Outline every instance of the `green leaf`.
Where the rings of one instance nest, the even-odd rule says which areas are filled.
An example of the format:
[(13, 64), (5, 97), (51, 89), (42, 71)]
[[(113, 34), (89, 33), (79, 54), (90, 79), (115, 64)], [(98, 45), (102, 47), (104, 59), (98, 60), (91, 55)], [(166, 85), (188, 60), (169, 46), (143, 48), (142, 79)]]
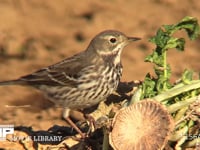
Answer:
[(169, 33), (171, 35), (173, 33), (176, 26), (177, 25), (163, 25), (163, 26), (165, 30), (165, 32)]
[[(156, 34), (156, 36), (152, 37), (149, 41), (155, 44), (156, 44), (158, 49), (156, 50), (162, 50), (162, 48), (164, 48), (170, 38), (168, 34), (164, 31), (162, 30), (164, 29), (159, 28)], [(161, 54), (161, 51), (160, 52)]]
[(183, 83), (188, 84), (190, 84), (193, 78), (193, 71), (187, 70), (187, 69), (183, 72), (182, 77), (182, 79)]
[(164, 67), (162, 66), (163, 62), (163, 56), (158, 53), (157, 51), (153, 51), (153, 53), (149, 55), (145, 58), (145, 62), (150, 62), (155, 64), (161, 67)]
[(185, 41), (185, 39), (181, 38), (177, 38), (171, 37), (167, 42), (166, 46), (162, 49), (170, 49), (175, 48), (181, 51), (185, 50), (184, 49)]
[(154, 79), (152, 79), (149, 73), (148, 73), (145, 78), (143, 83), (142, 84), (142, 89), (143, 93), (142, 98), (148, 98), (152, 97), (156, 95), (155, 87), (156, 83), (155, 83)]
[(199, 38), (200, 32), (200, 27), (198, 23), (198, 20), (196, 18), (187, 16), (188, 17), (183, 18), (176, 26), (176, 28), (180, 29), (178, 30), (183, 29), (185, 29), (190, 39), (193, 40), (197, 38), (198, 36)]
[(158, 92), (159, 93), (163, 93), (161, 92), (166, 91), (172, 87), (171, 84), (170, 84), (168, 79), (163, 78), (159, 78), (157, 82), (156, 88)]
[(176, 44), (177, 44), (175, 48), (178, 50), (183, 51), (184, 49), (185, 43), (185, 39), (183, 38), (179, 38), (176, 40)]
[(178, 23), (174, 25), (163, 25), (164, 28), (166, 33), (169, 33), (167, 34), (171, 35), (178, 30), (184, 29), (187, 33), (190, 39), (193, 40), (197, 38), (200, 34), (200, 27), (198, 23), (198, 20), (196, 18), (187, 16), (184, 18)]

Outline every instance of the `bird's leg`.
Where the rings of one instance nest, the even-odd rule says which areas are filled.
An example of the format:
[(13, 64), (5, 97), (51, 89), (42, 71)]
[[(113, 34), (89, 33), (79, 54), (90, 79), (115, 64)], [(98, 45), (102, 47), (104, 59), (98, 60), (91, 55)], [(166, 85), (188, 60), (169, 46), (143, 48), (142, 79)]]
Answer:
[(88, 132), (90, 132), (92, 129), (93, 126), (95, 131), (96, 127), (96, 123), (94, 117), (90, 115), (86, 114), (84, 114), (85, 119), (89, 121), (89, 126), (90, 128)]
[(85, 138), (85, 134), (77, 127), (75, 123), (73, 123), (73, 121), (68, 117), (66, 117), (65, 120), (69, 123), (71, 127), (75, 129), (81, 136), (81, 138), (85, 139), (83, 138)]
[(82, 139), (83, 137), (83, 140), (86, 136), (77, 126), (69, 117), (69, 112), (71, 111), (67, 108), (65, 108), (63, 112), (63, 116), (64, 118), (67, 122), (67, 124), (68, 122), (70, 126), (78, 132), (81, 136)]

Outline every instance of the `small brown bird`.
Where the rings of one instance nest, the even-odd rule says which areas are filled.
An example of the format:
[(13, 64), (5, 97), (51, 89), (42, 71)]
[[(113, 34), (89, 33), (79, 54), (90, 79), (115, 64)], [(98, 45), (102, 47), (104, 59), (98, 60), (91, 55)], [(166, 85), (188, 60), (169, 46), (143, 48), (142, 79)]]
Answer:
[(116, 90), (122, 74), (122, 68), (120, 55), (124, 47), (131, 42), (134, 41), (140, 40), (140, 38), (134, 37), (128, 37), (124, 34), (118, 31), (112, 30), (107, 30), (100, 33), (93, 38), (86, 50), (71, 57), (65, 59), (60, 62), (39, 70), (29, 75), (23, 76), (18, 79), (14, 80), (0, 82), (0, 85), (16, 85), (31, 86), (36, 88), (42, 91), (45, 95), (45, 96), (56, 104), (62, 106), (64, 110), (63, 116), (74, 129), (83, 136), (83, 134), (77, 126), (71, 121), (69, 117), (69, 113), (70, 109), (82, 109), (93, 106), (106, 99), (112, 92)]

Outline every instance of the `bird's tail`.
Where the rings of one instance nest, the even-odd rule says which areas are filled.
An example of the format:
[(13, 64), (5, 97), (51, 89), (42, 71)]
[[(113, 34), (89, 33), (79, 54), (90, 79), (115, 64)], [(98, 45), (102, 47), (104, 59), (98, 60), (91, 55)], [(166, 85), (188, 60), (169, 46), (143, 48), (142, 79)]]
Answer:
[(16, 79), (16, 80), (0, 81), (0, 86), (7, 85), (25, 85), (25, 82), (21, 80)]

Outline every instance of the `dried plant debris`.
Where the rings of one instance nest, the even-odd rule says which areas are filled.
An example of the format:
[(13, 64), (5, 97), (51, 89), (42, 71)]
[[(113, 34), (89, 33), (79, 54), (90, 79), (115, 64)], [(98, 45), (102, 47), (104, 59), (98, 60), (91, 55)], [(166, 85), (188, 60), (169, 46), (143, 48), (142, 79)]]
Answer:
[(155, 150), (162, 149), (166, 144), (168, 140), (170, 134), (173, 129), (174, 125), (171, 116), (163, 105), (153, 100), (147, 99), (148, 100), (143, 100), (132, 105), (121, 109), (115, 116), (113, 120), (112, 126), (113, 128), (109, 138), (111, 146), (116, 150), (142, 150), (146, 149), (151, 150)]

